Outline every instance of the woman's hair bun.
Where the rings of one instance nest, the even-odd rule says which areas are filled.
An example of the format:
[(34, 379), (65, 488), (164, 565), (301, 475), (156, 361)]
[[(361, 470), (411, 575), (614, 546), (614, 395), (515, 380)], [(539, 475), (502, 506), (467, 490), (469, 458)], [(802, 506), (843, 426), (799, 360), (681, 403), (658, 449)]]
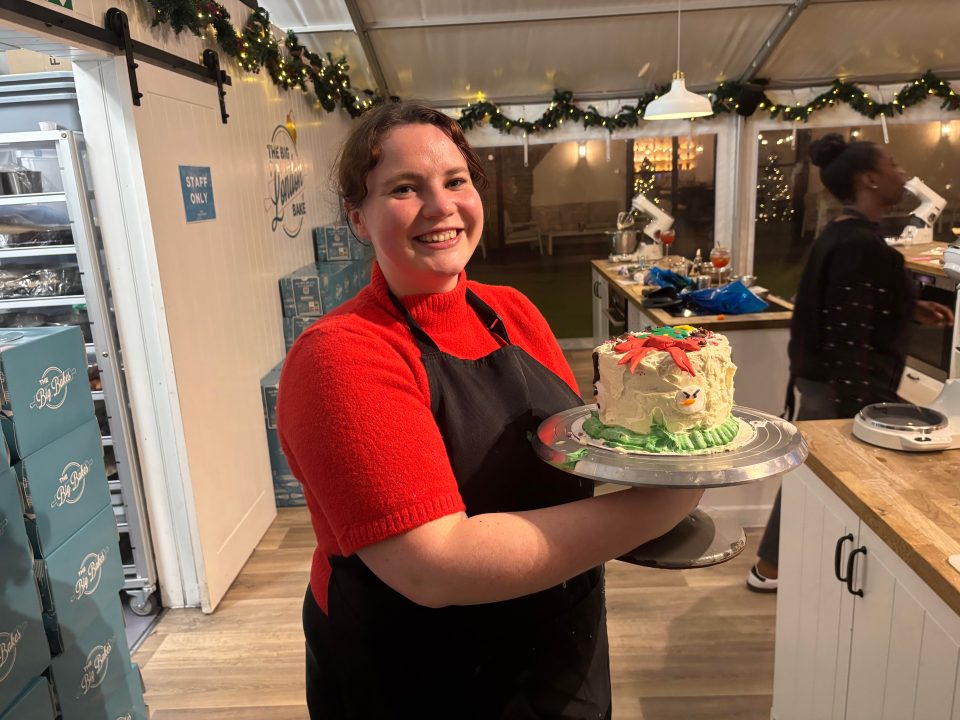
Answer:
[(819, 167), (825, 167), (845, 151), (848, 145), (844, 138), (840, 134), (834, 133), (830, 133), (812, 143), (809, 150), (809, 154), (813, 164)]

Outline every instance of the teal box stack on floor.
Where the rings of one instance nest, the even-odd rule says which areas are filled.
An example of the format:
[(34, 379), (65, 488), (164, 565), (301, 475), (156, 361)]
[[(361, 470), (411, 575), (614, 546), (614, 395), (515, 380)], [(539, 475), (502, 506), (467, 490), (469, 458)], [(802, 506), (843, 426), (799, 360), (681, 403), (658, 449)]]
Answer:
[[(283, 315), (282, 322), (285, 352), (289, 352), (296, 339), (322, 316), (352, 298), (369, 282), (373, 256), (372, 248), (356, 239), (345, 224), (313, 228), (313, 239), (316, 261), (281, 278), (279, 282)], [(277, 506), (301, 506), (305, 504), (302, 487), (293, 475), (281, 449), (276, 427), (276, 399), (282, 362), (260, 380), (265, 415), (267, 442)]]
[(281, 448), (277, 428), (276, 407), (282, 363), (271, 370), (261, 381), (261, 394), (264, 408), (265, 426), (276, 503), (278, 507), (292, 507), (306, 505), (302, 487), (292, 473)]
[[(87, 379), (86, 354), (80, 329), (72, 327), (27, 329), (0, 334), (0, 382), (3, 392), (3, 431), (16, 463), (0, 475), (0, 513), (21, 534), (28, 561), (28, 572), (0, 574), (0, 592), (16, 578), (28, 583), (40, 609), (41, 635), (32, 638), (29, 646), (8, 641), (6, 646), (17, 651), (16, 662), (30, 672), (25, 685), (12, 697), (2, 667), (0, 679), (0, 720), (56, 717), (62, 720), (88, 720), (119, 717), (147, 718), (139, 669), (131, 663), (119, 595), (124, 582), (117, 530), (110, 501), (101, 440)], [(35, 632), (35, 621), (22, 620), (17, 633)], [(9, 556), (0, 548), (0, 564)], [(6, 631), (0, 626), (0, 643)], [(0, 624), (10, 613), (2, 612)]]
[[(11, 713), (10, 706), (23, 706), (35, 692), (32, 687), (40, 682), (42, 674), (50, 664), (50, 655), (44, 630), (41, 603), (33, 570), (33, 558), (22, 518), (21, 504), (15, 473), (8, 466), (0, 472), (0, 719)], [(6, 464), (6, 451), (2, 457), (0, 464)]]

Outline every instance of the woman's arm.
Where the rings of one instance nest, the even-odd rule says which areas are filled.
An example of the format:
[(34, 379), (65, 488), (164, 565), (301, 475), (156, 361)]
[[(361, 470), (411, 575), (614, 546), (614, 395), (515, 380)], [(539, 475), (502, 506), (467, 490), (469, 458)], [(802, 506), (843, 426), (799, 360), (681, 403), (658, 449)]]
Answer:
[(954, 315), (952, 310), (948, 307), (940, 303), (924, 300), (916, 300), (914, 308), (914, 319), (922, 325), (930, 327), (943, 328), (951, 326), (954, 321)]
[(414, 602), (431, 607), (488, 603), (509, 599), (544, 590), (666, 533), (698, 505), (704, 490), (642, 488), (611, 493), (548, 508), (522, 512), (486, 514), (469, 517), (461, 513), (434, 520), (405, 533), (359, 550), (358, 555), (381, 580)]

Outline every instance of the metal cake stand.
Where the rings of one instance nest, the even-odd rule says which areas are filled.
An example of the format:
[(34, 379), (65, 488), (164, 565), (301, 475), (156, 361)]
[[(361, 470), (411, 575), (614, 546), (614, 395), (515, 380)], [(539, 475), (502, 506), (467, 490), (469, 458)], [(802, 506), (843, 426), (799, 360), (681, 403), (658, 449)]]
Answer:
[[(753, 430), (753, 436), (735, 450), (702, 455), (656, 454), (635, 454), (583, 443), (582, 422), (597, 406), (587, 405), (561, 412), (542, 422), (533, 440), (535, 451), (542, 460), (566, 472), (597, 481), (635, 487), (688, 488), (712, 488), (733, 486), (757, 481), (787, 472), (803, 463), (808, 453), (808, 446), (797, 428), (783, 419), (749, 408), (734, 406), (731, 414)], [(744, 532), (738, 524), (705, 508), (698, 508), (667, 534), (645, 544), (617, 559), (650, 567), (678, 569), (709, 566), (730, 560), (741, 552), (745, 545)]]

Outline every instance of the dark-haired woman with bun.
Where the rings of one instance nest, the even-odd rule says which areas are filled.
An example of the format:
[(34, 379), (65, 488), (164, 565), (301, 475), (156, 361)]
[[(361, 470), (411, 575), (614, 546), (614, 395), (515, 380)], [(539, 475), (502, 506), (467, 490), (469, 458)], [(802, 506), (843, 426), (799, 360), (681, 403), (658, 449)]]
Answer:
[[(794, 419), (808, 420), (852, 417), (867, 404), (899, 401), (897, 390), (903, 372), (911, 320), (928, 326), (945, 327), (953, 324), (953, 312), (943, 304), (915, 299), (903, 255), (887, 245), (879, 228), (879, 220), (902, 199), (906, 175), (884, 148), (867, 141), (846, 142), (839, 134), (831, 133), (811, 144), (810, 159), (819, 167), (822, 183), (843, 206), (841, 214), (826, 226), (814, 243), (800, 281), (791, 324), (789, 351), (792, 390), (788, 394), (788, 407), (798, 395), (799, 407), (791, 407)], [(778, 495), (758, 551), (758, 561), (748, 574), (747, 585), (751, 590), (773, 592), (777, 587), (780, 499)]]

